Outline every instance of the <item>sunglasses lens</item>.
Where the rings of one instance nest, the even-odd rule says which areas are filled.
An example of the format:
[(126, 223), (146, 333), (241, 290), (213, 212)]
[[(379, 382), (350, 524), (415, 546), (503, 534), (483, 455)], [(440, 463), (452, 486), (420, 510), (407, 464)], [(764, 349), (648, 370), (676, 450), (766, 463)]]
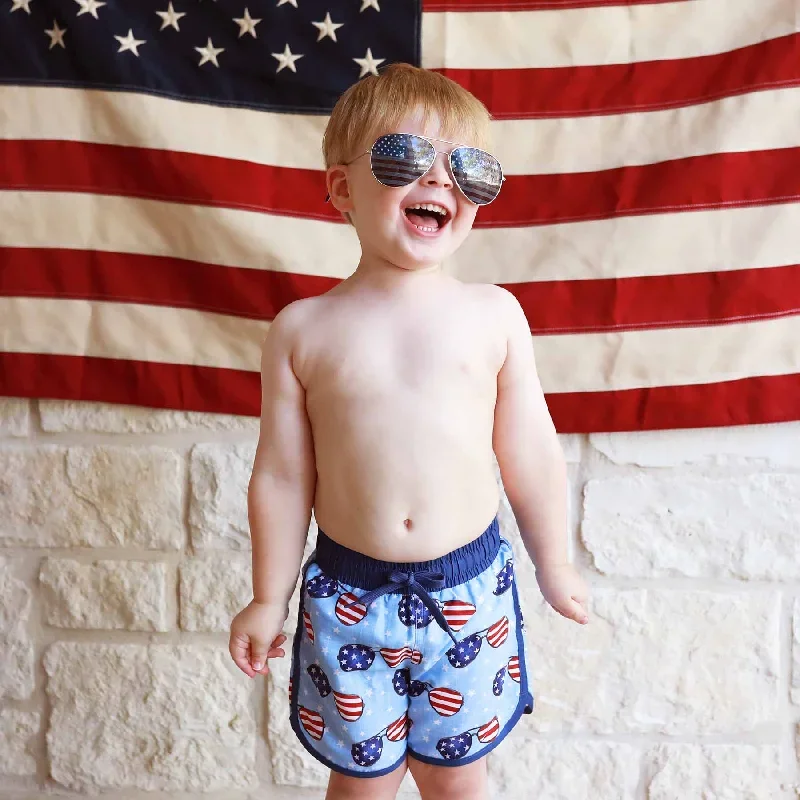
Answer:
[(493, 201), (497, 196), (500, 190), (503, 178), (500, 164), (495, 157), (480, 149), (468, 147), (458, 147), (451, 153), (451, 164), (453, 176), (459, 187), (468, 199), (478, 205), (484, 205)]
[(371, 165), (374, 176), (381, 184), (391, 187), (399, 187), (409, 185), (427, 172), (435, 158), (435, 149), (431, 143), (417, 136), (409, 134), (389, 134), (380, 137), (371, 148)]

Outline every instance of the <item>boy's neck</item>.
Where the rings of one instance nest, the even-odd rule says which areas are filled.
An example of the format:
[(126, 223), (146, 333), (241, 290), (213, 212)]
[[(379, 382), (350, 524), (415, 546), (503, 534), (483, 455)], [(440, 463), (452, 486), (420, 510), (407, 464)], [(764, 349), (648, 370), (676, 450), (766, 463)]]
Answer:
[(387, 291), (401, 290), (405, 288), (422, 284), (433, 278), (441, 277), (444, 273), (440, 264), (429, 267), (414, 269), (406, 269), (397, 266), (386, 260), (362, 256), (356, 269), (349, 279), (354, 283), (376, 289)]

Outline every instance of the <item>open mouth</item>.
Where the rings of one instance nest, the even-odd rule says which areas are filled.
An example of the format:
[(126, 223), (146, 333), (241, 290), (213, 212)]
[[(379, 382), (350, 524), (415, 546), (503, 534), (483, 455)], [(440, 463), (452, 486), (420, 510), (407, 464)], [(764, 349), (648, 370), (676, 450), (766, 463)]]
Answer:
[(450, 219), (450, 213), (446, 208), (438, 204), (432, 203), (419, 203), (406, 207), (404, 210), (405, 215), (409, 222), (422, 232), (429, 233), (435, 232), (444, 227)]

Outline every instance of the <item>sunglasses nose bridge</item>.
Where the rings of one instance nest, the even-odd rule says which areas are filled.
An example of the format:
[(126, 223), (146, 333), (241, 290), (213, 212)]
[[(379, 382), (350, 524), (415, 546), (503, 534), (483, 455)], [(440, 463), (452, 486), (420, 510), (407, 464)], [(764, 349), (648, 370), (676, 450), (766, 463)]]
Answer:
[(436, 150), (432, 164), (422, 177), (421, 182), (427, 185), (440, 185), (444, 188), (452, 188), (454, 184), (454, 180), (449, 159), (449, 153)]

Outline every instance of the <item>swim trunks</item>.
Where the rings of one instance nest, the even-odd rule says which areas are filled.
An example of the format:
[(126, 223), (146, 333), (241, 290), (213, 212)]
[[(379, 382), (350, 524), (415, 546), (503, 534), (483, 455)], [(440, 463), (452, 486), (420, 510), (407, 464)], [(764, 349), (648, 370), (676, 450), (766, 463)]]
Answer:
[(510, 544), (500, 536), (497, 517), (479, 538), (440, 558), (420, 563), (392, 563), (373, 559), (334, 542), (320, 530), (316, 549), (304, 567), (298, 624), (293, 645), (290, 687), (290, 722), (295, 733), (306, 749), (329, 769), (351, 776), (376, 777), (394, 771), (409, 755), (423, 762), (454, 767), (479, 759), (499, 744), (524, 714), (533, 712), (534, 699), (529, 687), (521, 611)]

